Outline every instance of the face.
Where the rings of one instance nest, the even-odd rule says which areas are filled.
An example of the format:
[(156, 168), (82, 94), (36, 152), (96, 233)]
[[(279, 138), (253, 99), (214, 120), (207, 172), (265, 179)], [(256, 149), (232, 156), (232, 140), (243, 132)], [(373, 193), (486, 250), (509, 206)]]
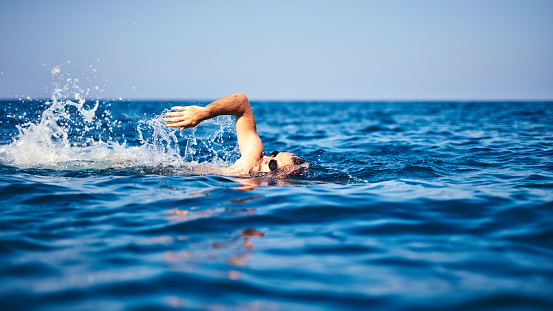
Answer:
[(254, 166), (253, 170), (256, 172), (272, 172), (271, 168), (275, 168), (276, 164), (276, 171), (285, 171), (290, 168), (295, 164), (293, 160), (295, 156), (294, 154), (287, 152), (279, 152), (278, 154), (269, 156), (265, 156), (259, 160), (258, 165)]

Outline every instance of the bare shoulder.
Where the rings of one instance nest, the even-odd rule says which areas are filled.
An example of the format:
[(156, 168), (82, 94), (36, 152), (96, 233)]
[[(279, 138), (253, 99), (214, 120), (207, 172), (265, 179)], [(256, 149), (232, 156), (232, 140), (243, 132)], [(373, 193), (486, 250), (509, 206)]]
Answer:
[(235, 163), (230, 166), (223, 169), (224, 171), (224, 175), (231, 176), (239, 176), (246, 175), (250, 173), (251, 169), (254, 165), (257, 165), (259, 159), (255, 161), (253, 161), (243, 157), (239, 158)]

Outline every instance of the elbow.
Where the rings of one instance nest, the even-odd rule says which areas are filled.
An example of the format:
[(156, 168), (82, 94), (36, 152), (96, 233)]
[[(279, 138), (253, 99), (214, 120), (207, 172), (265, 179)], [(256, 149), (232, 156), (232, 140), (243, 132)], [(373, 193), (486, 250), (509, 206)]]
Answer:
[(233, 99), (241, 102), (248, 102), (248, 98), (242, 93), (237, 93), (232, 95)]
[(237, 93), (232, 95), (231, 96), (233, 101), (239, 104), (238, 105), (238, 106), (241, 113), (246, 113), (250, 112), (251, 114), (251, 108), (247, 97), (242, 93)]

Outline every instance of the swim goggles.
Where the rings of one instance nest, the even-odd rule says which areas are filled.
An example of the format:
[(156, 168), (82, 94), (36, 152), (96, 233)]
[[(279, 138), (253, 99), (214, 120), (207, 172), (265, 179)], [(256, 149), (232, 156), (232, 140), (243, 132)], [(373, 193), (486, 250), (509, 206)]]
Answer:
[[(278, 168), (277, 161), (275, 159), (271, 159), (268, 164), (269, 169), (273, 172), (275, 172)], [(279, 151), (273, 151), (270, 156), (270, 157), (274, 157), (278, 155), (279, 153)]]

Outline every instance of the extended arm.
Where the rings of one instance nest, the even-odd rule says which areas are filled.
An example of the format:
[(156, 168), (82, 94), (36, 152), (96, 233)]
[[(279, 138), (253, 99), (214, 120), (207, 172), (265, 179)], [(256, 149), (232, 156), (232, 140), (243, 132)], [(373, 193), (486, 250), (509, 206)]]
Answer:
[(178, 110), (178, 112), (170, 112), (166, 113), (167, 118), (163, 119), (169, 127), (179, 127), (183, 129), (197, 126), (202, 121), (221, 115), (234, 115), (236, 128), (237, 138), (241, 156), (240, 163), (246, 165), (253, 165), (263, 156), (263, 145), (257, 133), (255, 119), (248, 100), (244, 94), (238, 93), (216, 100), (205, 107), (195, 106), (183, 106), (172, 107), (173, 110)]

